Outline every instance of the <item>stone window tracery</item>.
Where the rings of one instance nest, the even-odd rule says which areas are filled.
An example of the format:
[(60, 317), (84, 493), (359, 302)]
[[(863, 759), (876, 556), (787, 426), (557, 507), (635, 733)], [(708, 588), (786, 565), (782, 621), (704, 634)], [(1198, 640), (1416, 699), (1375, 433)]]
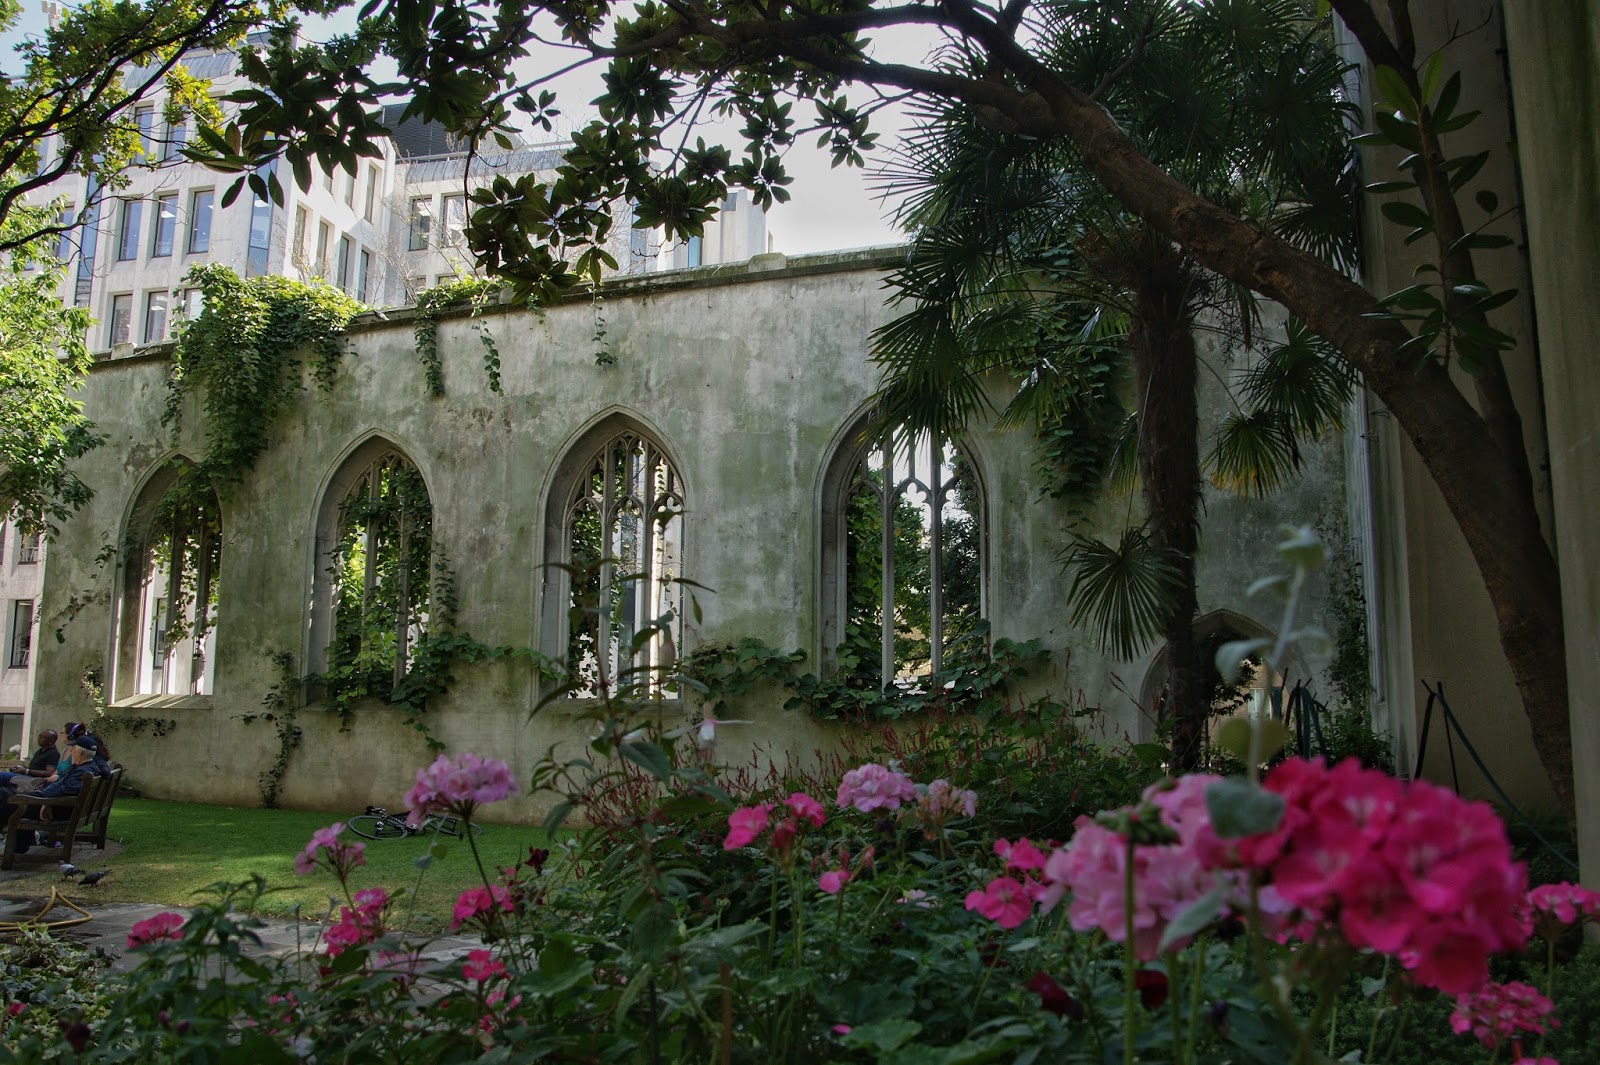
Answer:
[(564, 617), (545, 616), (561, 633), (560, 652), (572, 675), (577, 697), (594, 697), (621, 684), (656, 688), (677, 657), (683, 640), (682, 586), (684, 546), (684, 496), (681, 479), (672, 461), (654, 441), (632, 428), (602, 434), (598, 445), (577, 447), (552, 506), (551, 532), (559, 536), (561, 567), (547, 589), (561, 605)]
[(415, 645), (426, 629), (431, 601), (432, 511), (428, 490), (416, 466), (397, 449), (377, 443), (357, 451), (334, 479), (319, 522), (319, 606), (323, 608), (322, 625), (313, 625), (313, 641), (321, 635), (320, 664), (328, 683), (368, 695), (385, 697), (406, 677)]
[(115, 696), (158, 695), (213, 695), (218, 613), (222, 567), (222, 526), (220, 508), (214, 491), (190, 479), (188, 463), (181, 463), (152, 479), (138, 497), (127, 540), (127, 563)]
[(954, 440), (927, 433), (886, 432), (866, 440), (858, 430), (833, 458), (824, 506), (822, 604), (822, 659), (836, 672), (857, 679), (863, 687), (917, 687), (919, 679), (953, 665), (961, 648), (984, 639), (985, 561), (982, 485), (975, 466)]

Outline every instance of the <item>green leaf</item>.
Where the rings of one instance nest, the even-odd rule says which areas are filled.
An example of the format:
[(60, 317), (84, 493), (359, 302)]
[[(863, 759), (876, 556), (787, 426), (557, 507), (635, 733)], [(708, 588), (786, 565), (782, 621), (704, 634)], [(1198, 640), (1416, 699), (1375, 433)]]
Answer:
[(1237, 677), (1245, 660), (1273, 646), (1273, 641), (1265, 637), (1224, 642), (1218, 649), (1215, 656), (1215, 667), (1225, 681), (1231, 681)]
[(1288, 742), (1289, 734), (1282, 723), (1270, 718), (1253, 719), (1242, 717), (1235, 717), (1227, 720), (1218, 728), (1215, 743), (1248, 765), (1251, 761), (1253, 742), (1258, 742), (1256, 752), (1260, 760), (1265, 760), (1277, 754)]
[(1422, 207), (1408, 201), (1398, 200), (1384, 203), (1381, 207), (1382, 214), (1391, 221), (1399, 225), (1431, 230), (1433, 226), (1433, 219)]
[(664, 900), (657, 900), (647, 907), (634, 922), (632, 933), (632, 949), (641, 957), (652, 962), (661, 960), (674, 939), (677, 929), (676, 913), (672, 905)]
[(1212, 782), (1206, 789), (1206, 802), (1214, 830), (1221, 839), (1233, 839), (1273, 831), (1281, 821), (1284, 810), (1284, 800), (1279, 796), (1264, 790), (1243, 778), (1231, 777)]
[(856, 1027), (843, 1037), (844, 1044), (850, 1047), (876, 1050), (879, 1054), (886, 1054), (896, 1050), (922, 1031), (921, 1023), (904, 1017), (887, 1019)]
[(1421, 93), (1424, 100), (1431, 100), (1434, 96), (1434, 92), (1442, 72), (1443, 50), (1439, 49), (1430, 56), (1422, 75), (1420, 83)]
[(1376, 66), (1373, 71), (1374, 82), (1380, 103), (1402, 113), (1413, 122), (1417, 121), (1420, 111), (1419, 103), (1411, 93), (1402, 75), (1396, 69), (1386, 66)]
[(1285, 527), (1286, 539), (1278, 545), (1277, 552), (1286, 563), (1297, 568), (1312, 571), (1319, 569), (1327, 560), (1327, 550), (1313, 529), (1309, 527)]
[(1157, 953), (1165, 953), (1178, 941), (1194, 935), (1212, 923), (1222, 911), (1223, 891), (1220, 884), (1193, 902), (1175, 917), (1164, 929), (1157, 948)]
[(1498, 206), (1498, 197), (1491, 189), (1480, 189), (1475, 195), (1475, 199), (1478, 206), (1487, 213), (1493, 214)]
[(672, 769), (669, 755), (659, 744), (649, 741), (627, 741), (620, 745), (619, 752), (623, 758), (634, 763), (659, 780), (665, 780), (671, 775)]

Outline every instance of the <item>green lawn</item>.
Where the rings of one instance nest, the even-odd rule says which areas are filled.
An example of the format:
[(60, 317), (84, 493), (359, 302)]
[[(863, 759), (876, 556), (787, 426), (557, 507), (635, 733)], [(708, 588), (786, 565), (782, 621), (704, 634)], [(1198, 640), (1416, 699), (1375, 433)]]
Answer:
[[(93, 846), (85, 846), (75, 854), (76, 863), (112, 870), (97, 886), (73, 892), (74, 896), (106, 902), (152, 902), (181, 907), (194, 904), (196, 893), (219, 881), (239, 882), (259, 873), (274, 890), (263, 899), (260, 912), (284, 917), (299, 907), (301, 917), (322, 918), (327, 912), (330, 896), (340, 895), (334, 876), (321, 870), (305, 877), (294, 875), (293, 860), (316, 829), (342, 819), (339, 815), (317, 812), (226, 807), (146, 799), (118, 799), (113, 810), (110, 835), (126, 848), (109, 862), (101, 863)], [(445, 853), (420, 872), (414, 861), (428, 852), (429, 839), (419, 836), (396, 840), (366, 841), (366, 864), (352, 875), (352, 890), (380, 885), (396, 895), (416, 886), (418, 924), (447, 923), (455, 897), (463, 888), (482, 883), (467, 842), (444, 838)], [(545, 845), (548, 837), (539, 827), (486, 825), (477, 840), (478, 850), (489, 873), (525, 859), (529, 847)], [(42, 876), (5, 884), (7, 894), (43, 894), (56, 879)], [(406, 908), (402, 902), (397, 912), (403, 918)], [(347, 831), (341, 839), (359, 839)]]

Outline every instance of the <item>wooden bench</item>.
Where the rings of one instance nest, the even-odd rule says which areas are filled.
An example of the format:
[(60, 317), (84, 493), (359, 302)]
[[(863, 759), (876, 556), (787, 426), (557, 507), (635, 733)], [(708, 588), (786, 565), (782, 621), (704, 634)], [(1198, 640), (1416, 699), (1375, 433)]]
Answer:
[[(61, 842), (59, 860), (71, 862), (74, 844), (81, 840), (104, 851), (110, 812), (121, 783), (122, 769), (119, 765), (109, 775), (90, 778), (84, 785), (79, 795), (41, 798), (31, 794), (14, 795), (10, 800), (11, 811), (5, 829), (4, 851), (0, 858), (0, 868), (11, 869), (14, 865), (18, 840), (23, 832), (36, 832), (36, 845), (48, 845), (52, 840)], [(31, 808), (47, 807), (53, 819), (47, 820), (27, 816)]]

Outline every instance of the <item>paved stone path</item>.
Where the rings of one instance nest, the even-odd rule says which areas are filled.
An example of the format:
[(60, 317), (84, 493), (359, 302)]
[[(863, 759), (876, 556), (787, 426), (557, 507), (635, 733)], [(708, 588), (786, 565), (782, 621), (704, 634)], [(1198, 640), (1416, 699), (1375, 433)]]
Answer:
[[(149, 903), (96, 903), (93, 887), (81, 888), (59, 876), (59, 851), (33, 849), (18, 858), (14, 870), (0, 870), (0, 921), (24, 920), (38, 913), (53, 886), (59, 887), (65, 896), (94, 915), (88, 922), (56, 931), (57, 936), (87, 945), (101, 947), (117, 958), (113, 971), (131, 968), (135, 959), (123, 959), (127, 936), (133, 924), (165, 911), (183, 912), (183, 908)], [(284, 955), (313, 949), (323, 927), (321, 923), (263, 918), (264, 926), (257, 931), (262, 944), (247, 953)], [(442, 936), (431, 940), (422, 957), (431, 962), (449, 962), (483, 946), (479, 938), (472, 936)], [(74, 855), (74, 864), (86, 869), (96, 868), (122, 848), (113, 842), (104, 853), (89, 851), (90, 857)], [(72, 917), (72, 911), (59, 906), (49, 917)]]

